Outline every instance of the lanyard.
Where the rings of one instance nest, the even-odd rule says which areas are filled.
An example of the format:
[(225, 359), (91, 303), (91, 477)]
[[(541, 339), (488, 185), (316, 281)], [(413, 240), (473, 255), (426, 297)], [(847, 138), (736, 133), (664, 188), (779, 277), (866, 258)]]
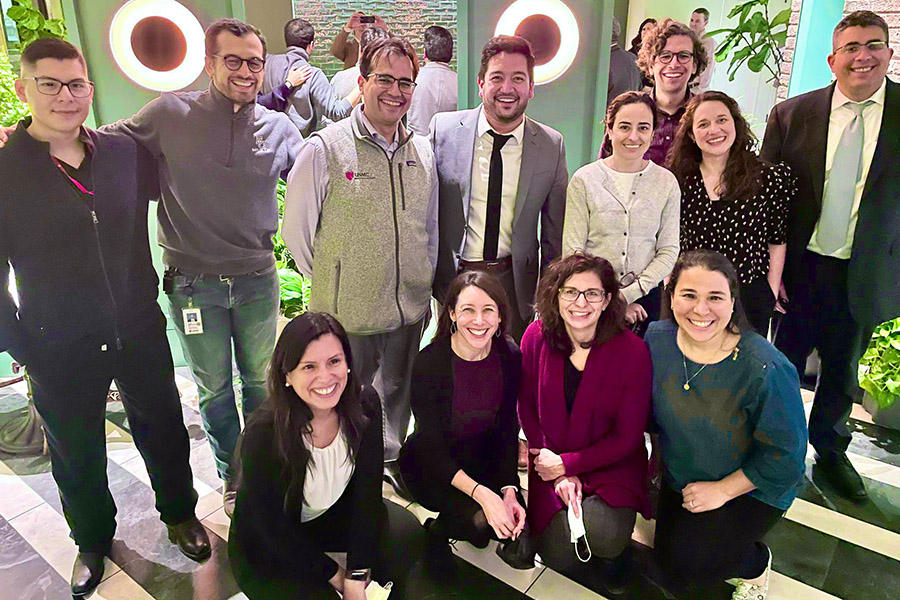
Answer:
[[(70, 175), (62, 165), (60, 161), (55, 157), (51, 156), (54, 163), (58, 168), (70, 181), (80, 192), (87, 195), (92, 196), (94, 195), (94, 191), (86, 188), (79, 182)], [(86, 155), (85, 160), (89, 159)]]

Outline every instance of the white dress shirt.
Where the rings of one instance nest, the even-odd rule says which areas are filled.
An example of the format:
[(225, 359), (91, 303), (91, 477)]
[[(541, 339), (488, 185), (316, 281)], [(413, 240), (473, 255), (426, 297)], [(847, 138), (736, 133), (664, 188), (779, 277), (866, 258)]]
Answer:
[[(859, 207), (867, 178), (873, 159), (881, 126), (886, 94), (886, 79), (880, 87), (867, 101), (873, 102), (862, 110), (864, 125), (864, 139), (862, 155), (862, 173), (855, 189), (847, 237), (844, 245), (830, 254), (823, 253), (817, 242), (818, 222), (814, 230), (807, 248), (815, 253), (842, 259), (850, 259)], [(844, 130), (852, 120), (855, 113), (846, 105), (854, 102), (845, 96), (836, 84), (833, 96), (828, 128), (825, 167), (825, 181), (823, 190), (827, 190), (831, 170), (838, 143)]]
[[(466, 229), (466, 237), (461, 258), (466, 261), (483, 261), (483, 254), (487, 207), (488, 185), (493, 139), (488, 132), (491, 128), (487, 120), (482, 107), (478, 118), (472, 168), (471, 187)], [(511, 132), (512, 138), (507, 141), (500, 152), (503, 163), (503, 178), (501, 192), (501, 211), (497, 258), (504, 258), (511, 255), (512, 238), (512, 228), (523, 148), (524, 120)]]

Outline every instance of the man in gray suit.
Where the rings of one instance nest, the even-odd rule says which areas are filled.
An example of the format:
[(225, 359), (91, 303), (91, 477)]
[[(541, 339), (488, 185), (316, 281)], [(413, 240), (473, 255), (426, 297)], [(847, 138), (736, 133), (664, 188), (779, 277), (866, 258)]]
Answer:
[(508, 329), (518, 341), (533, 318), (534, 295), (539, 274), (548, 263), (560, 255), (568, 176), (562, 134), (530, 119), (524, 115), (529, 100), (534, 95), (534, 59), (529, 42), (522, 37), (498, 36), (489, 40), (483, 48), (478, 83), (483, 104), (475, 109), (435, 114), (430, 127), (439, 180), (439, 251), (433, 293), (441, 303), (451, 280), (462, 270), (484, 270), (499, 278), (509, 296), (512, 322)]
[(610, 56), (609, 63), (608, 90), (606, 102), (607, 106), (619, 95), (628, 91), (636, 91), (642, 89), (642, 72), (636, 63), (637, 57), (620, 46), (621, 27), (617, 19), (613, 18)]

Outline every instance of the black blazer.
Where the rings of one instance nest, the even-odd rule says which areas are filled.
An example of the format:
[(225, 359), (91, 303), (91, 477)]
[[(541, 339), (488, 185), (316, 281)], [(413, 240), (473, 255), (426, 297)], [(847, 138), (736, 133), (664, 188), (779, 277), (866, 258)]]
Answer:
[(449, 433), (454, 388), (452, 363), (453, 353), (449, 338), (436, 340), (420, 352), (415, 359), (411, 380), (411, 406), (415, 419), (415, 431), (401, 449), (399, 466), (413, 493), (424, 487), (443, 494), (459, 468), (468, 469), (464, 464), (478, 461), (479, 472), (490, 472), (487, 481), (481, 483), (499, 488), (509, 485), (518, 487), (517, 460), (517, 399), (521, 370), (521, 353), (510, 337), (493, 341), (500, 355), (503, 382), (503, 398), (494, 426), (483, 436), (485, 444), (477, 444), (487, 455), (471, 457), (471, 448), (465, 443), (454, 440)]
[[(900, 153), (900, 85), (888, 79), (881, 127), (873, 160), (865, 185), (859, 210), (848, 274), (848, 303), (853, 317), (863, 326), (873, 326), (900, 315), (900, 188), (900, 170), (895, 162)], [(801, 258), (809, 242), (821, 211), (824, 185), (827, 132), (835, 83), (827, 87), (809, 92), (776, 105), (770, 114), (761, 153), (764, 159), (774, 163), (781, 161), (788, 163), (797, 178), (798, 193), (796, 202), (790, 207), (788, 222), (787, 253), (783, 280), (790, 297), (795, 285), (803, 285), (800, 269)]]

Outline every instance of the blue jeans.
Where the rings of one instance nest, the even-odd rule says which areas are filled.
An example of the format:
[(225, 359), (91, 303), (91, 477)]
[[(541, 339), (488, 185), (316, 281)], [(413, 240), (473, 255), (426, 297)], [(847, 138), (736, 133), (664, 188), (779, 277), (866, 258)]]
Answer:
[[(176, 271), (172, 293), (168, 295), (171, 316), (175, 324), (184, 354), (198, 388), (200, 413), (213, 452), (219, 476), (228, 482), (232, 475), (231, 459), (241, 429), (233, 385), (232, 364), (232, 344), (241, 384), (242, 411), (245, 420), (261, 403), (265, 396), (266, 371), (274, 348), (279, 299), (279, 286), (277, 272), (274, 266), (262, 271), (227, 278), (214, 275), (197, 275)], [(190, 305), (201, 310), (203, 333), (185, 336), (182, 310)]]

